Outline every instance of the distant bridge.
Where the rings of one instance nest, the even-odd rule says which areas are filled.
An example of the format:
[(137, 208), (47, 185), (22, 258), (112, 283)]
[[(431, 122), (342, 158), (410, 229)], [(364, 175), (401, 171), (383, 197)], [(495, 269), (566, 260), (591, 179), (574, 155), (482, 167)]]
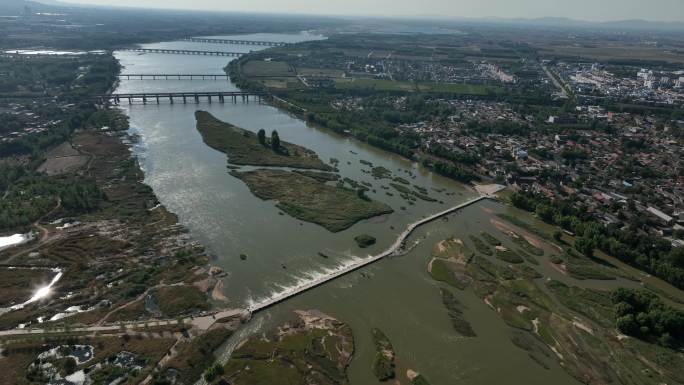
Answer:
[(224, 74), (120, 74), (117, 76), (121, 79), (134, 80), (191, 80), (197, 79), (200, 80), (207, 80), (228, 79), (230, 75)]
[(196, 50), (172, 49), (139, 48), (124, 48), (120, 51), (126, 51), (146, 53), (178, 54), (191, 55), (223, 56), (237, 57), (246, 54), (241, 52), (212, 51)]
[(244, 102), (249, 102), (250, 99), (259, 101), (268, 94), (264, 92), (245, 92), (241, 91), (233, 92), (226, 92), (218, 91), (214, 92), (208, 91), (200, 91), (196, 92), (161, 92), (129, 93), (98, 95), (94, 96), (103, 104), (107, 101), (111, 101), (115, 104), (120, 104), (122, 100), (128, 100), (128, 104), (132, 104), (134, 100), (140, 100), (143, 104), (147, 104), (149, 100), (156, 101), (157, 105), (163, 100), (168, 100), (172, 105), (176, 100), (180, 101), (184, 104), (188, 103), (188, 100), (199, 103), (201, 99), (206, 99), (210, 104), (214, 98), (219, 102), (223, 103), (228, 99), (235, 103), (239, 99)]
[(324, 284), (332, 280), (380, 260), (384, 258), (395, 254), (400, 251), (409, 235), (411, 235), (415, 229), (423, 225), (462, 209), (489, 197), (488, 195), (483, 195), (425, 218), (408, 225), (406, 229), (397, 238), (391, 246), (381, 253), (375, 256), (361, 260), (350, 265), (345, 266), (322, 277), (301, 284), (265, 300), (261, 302), (250, 305), (247, 310), (251, 313), (259, 311), (306, 291)]
[(282, 42), (257, 41), (251, 40), (220, 39), (212, 38), (204, 38), (194, 37), (192, 38), (187, 38), (182, 40), (185, 41), (203, 43), (225, 44), (246, 45), (273, 46), (283, 46), (288, 45), (288, 43)]

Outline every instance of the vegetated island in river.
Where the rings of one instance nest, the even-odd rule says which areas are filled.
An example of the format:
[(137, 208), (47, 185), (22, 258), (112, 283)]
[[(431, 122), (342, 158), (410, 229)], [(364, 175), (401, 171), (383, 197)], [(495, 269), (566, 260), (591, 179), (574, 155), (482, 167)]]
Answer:
[(252, 132), (219, 120), (206, 111), (196, 111), (195, 115), (197, 123), (197, 128), (201, 135), (205, 144), (228, 155), (230, 163), (237, 165), (288, 167), (306, 169), (315, 169), (327, 171), (334, 170), (331, 166), (327, 165), (320, 160), (316, 153), (304, 147), (283, 141), (279, 145), (282, 151), (274, 151), (271, 146), (262, 144), (256, 134)]
[[(244, 172), (233, 170), (229, 174), (245, 182), (253, 194), (264, 200), (277, 200), (276, 206), (284, 212), (297, 219), (318, 224), (333, 232), (338, 232), (350, 227), (358, 221), (393, 212), (392, 208), (383, 203), (372, 200), (366, 196), (365, 192), (326, 183), (337, 179), (333, 173), (314, 173), (310, 171), (293, 170), (258, 169)], [(274, 149), (272, 145), (266, 143), (254, 133), (221, 121), (204, 111), (196, 111), (197, 127), (207, 145), (227, 154), (230, 163), (241, 165), (284, 167), (330, 171), (332, 168), (321, 161), (315, 152), (297, 145), (281, 141), (279, 149)]]

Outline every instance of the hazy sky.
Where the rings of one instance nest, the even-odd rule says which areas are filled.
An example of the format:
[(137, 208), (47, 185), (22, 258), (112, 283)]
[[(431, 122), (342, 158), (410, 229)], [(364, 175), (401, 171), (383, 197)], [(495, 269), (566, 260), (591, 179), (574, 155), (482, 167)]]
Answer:
[(667, 21), (684, 21), (684, 0), (114, 0), (61, 0), (68, 2), (155, 8), (165, 8), (286, 13), (386, 16), (429, 16), (531, 18), (551, 16), (597, 21), (633, 19), (641, 19)]

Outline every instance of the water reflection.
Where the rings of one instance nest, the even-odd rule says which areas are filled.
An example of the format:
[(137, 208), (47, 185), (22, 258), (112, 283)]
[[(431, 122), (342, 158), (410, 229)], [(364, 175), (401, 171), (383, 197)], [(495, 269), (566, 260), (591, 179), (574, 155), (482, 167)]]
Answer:
[(30, 299), (23, 303), (15, 305), (10, 308), (12, 310), (16, 310), (24, 308), (25, 306), (43, 299), (48, 297), (51, 295), (53, 286), (60, 280), (63, 275), (62, 269), (53, 269), (57, 274), (53, 278), (51, 282), (47, 285), (39, 288)]

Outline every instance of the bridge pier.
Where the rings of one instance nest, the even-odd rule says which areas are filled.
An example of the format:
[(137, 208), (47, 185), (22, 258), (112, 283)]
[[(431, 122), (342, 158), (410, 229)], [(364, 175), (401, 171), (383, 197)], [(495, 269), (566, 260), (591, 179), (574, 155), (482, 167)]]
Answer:
[(143, 104), (147, 104), (147, 101), (145, 96), (142, 97)]
[(183, 100), (183, 104), (187, 104), (186, 96), (184, 95), (182, 96)]
[(194, 94), (194, 97), (196, 104), (199, 104), (199, 98), (198, 94)]

